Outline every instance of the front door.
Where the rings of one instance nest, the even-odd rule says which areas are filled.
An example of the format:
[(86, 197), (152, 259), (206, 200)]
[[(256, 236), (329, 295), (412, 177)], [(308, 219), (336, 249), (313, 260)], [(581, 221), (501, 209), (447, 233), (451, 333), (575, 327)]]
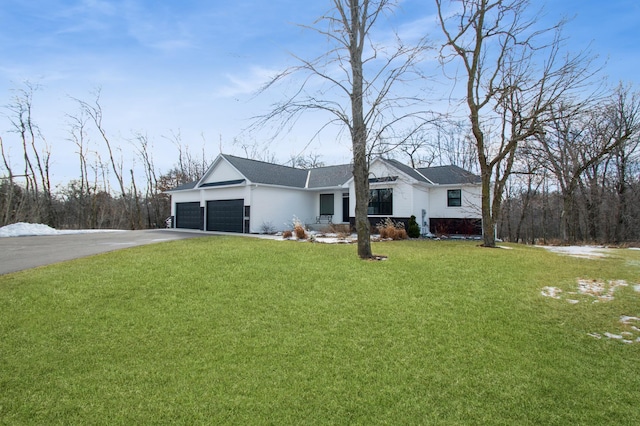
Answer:
[(347, 223), (349, 222), (349, 198), (348, 194), (344, 196), (343, 197), (342, 218), (342, 222)]

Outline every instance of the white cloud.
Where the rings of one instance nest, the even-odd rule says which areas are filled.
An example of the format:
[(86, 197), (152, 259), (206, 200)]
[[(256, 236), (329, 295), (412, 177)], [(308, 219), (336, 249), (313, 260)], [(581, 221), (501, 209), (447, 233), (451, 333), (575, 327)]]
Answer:
[(230, 98), (246, 95), (254, 94), (259, 90), (279, 72), (275, 70), (256, 66), (255, 66), (250, 68), (248, 72), (243, 75), (232, 74), (228, 73), (224, 75), (228, 79), (228, 83), (216, 89), (214, 93), (216, 97)]

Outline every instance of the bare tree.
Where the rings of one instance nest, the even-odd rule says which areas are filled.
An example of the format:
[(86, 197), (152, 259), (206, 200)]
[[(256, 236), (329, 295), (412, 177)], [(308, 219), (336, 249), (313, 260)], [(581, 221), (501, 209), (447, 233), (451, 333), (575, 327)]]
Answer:
[(406, 139), (397, 149), (408, 158), (409, 164), (412, 168), (425, 167), (431, 166), (436, 160), (438, 154), (437, 149), (433, 144), (429, 143), (429, 134), (425, 128), (418, 131), (409, 130), (410, 135)]
[[(615, 219), (615, 241), (619, 243), (624, 241), (628, 231), (640, 233), (640, 229), (631, 230), (632, 214), (631, 209), (634, 203), (637, 207), (637, 199), (631, 195), (633, 176), (634, 170), (633, 166), (640, 163), (640, 93), (631, 91), (631, 87), (624, 87), (620, 85), (616, 91), (613, 99), (611, 112), (616, 130), (614, 134), (619, 141), (613, 152), (613, 158), (616, 168), (615, 190), (617, 197), (618, 206)], [(639, 177), (640, 173), (635, 175)]]
[(372, 258), (370, 239), (370, 225), (367, 212), (370, 197), (369, 184), (369, 166), (370, 156), (383, 141), (390, 147), (389, 140), (400, 123), (412, 118), (425, 119), (424, 102), (421, 96), (413, 96), (397, 90), (397, 86), (419, 76), (416, 66), (420, 61), (427, 46), (424, 39), (411, 46), (406, 45), (396, 36), (395, 45), (378, 43), (373, 40), (373, 33), (385, 13), (397, 6), (394, 0), (333, 0), (331, 10), (315, 22), (314, 26), (308, 27), (326, 38), (330, 44), (324, 53), (312, 60), (296, 57), (300, 65), (285, 70), (266, 85), (265, 90), (293, 74), (301, 74), (305, 76), (299, 88), (292, 96), (275, 105), (271, 112), (257, 120), (257, 127), (273, 120), (280, 121), (279, 131), (290, 128), (303, 113), (314, 111), (328, 113), (332, 118), (317, 132), (334, 123), (348, 130), (352, 144), (354, 185), (355, 189), (355, 224), (358, 237), (358, 256), (363, 259)]
[(436, 139), (433, 143), (437, 154), (435, 157), (439, 159), (440, 165), (456, 165), (466, 170), (477, 173), (477, 157), (475, 144), (471, 142), (472, 134), (468, 123), (461, 121), (451, 121), (446, 126), (438, 126), (436, 130)]
[(89, 204), (91, 197), (92, 190), (89, 178), (88, 156), (89, 150), (89, 143), (87, 135), (87, 125), (88, 117), (82, 109), (77, 115), (67, 114), (69, 139), (76, 147), (78, 156), (79, 166), (79, 173), (80, 175), (78, 188), (74, 187), (68, 189), (73, 189), (72, 194), (75, 194), (79, 205), (77, 213), (78, 226), (84, 227), (91, 226)]
[(136, 149), (138, 156), (142, 163), (145, 173), (146, 185), (144, 201), (147, 219), (147, 228), (158, 227), (162, 219), (168, 215), (167, 209), (166, 196), (163, 196), (159, 187), (159, 183), (153, 158), (151, 142), (146, 134), (141, 133), (137, 133), (132, 141)]
[[(560, 35), (561, 23), (546, 29), (536, 29), (536, 18), (526, 20), (529, 4), (529, 0), (450, 0), (454, 13), (447, 17), (442, 0), (436, 0), (440, 25), (446, 40), (442, 50), (442, 58), (445, 65), (456, 59), (462, 63), (465, 79), (465, 99), (482, 179), (482, 219), (484, 247), (495, 247), (495, 226), (498, 221), (504, 189), (515, 160), (518, 144), (540, 133), (545, 114), (551, 106), (573, 89), (579, 88), (592, 73), (587, 72), (588, 62), (582, 55), (560, 58), (561, 39)], [(537, 69), (535, 63), (543, 64)]]
[(12, 125), (14, 131), (19, 137), (22, 146), (24, 166), (24, 174), (26, 181), (26, 194), (31, 197), (33, 205), (30, 207), (33, 214), (32, 220), (43, 220), (51, 226), (55, 226), (55, 220), (53, 206), (53, 196), (50, 177), (50, 161), (51, 153), (50, 148), (33, 119), (33, 94), (39, 88), (27, 81), (24, 88), (18, 89), (12, 103), (5, 108), (11, 112), (7, 116)]
[(1, 192), (0, 193), (0, 206), (2, 206), (2, 211), (0, 217), (0, 226), (3, 226), (12, 222), (15, 212), (15, 207), (14, 200), (15, 190), (14, 174), (2, 137), (0, 137), (0, 154), (2, 158), (4, 169), (7, 175), (5, 176), (1, 176), (0, 185)]
[(301, 168), (307, 170), (320, 167), (324, 167), (326, 165), (320, 159), (321, 155), (317, 153), (310, 153), (306, 155), (299, 154), (297, 155), (291, 155), (289, 162), (286, 164), (290, 164), (292, 168), (293, 167)]
[(106, 132), (106, 130), (103, 125), (103, 112), (100, 100), (101, 91), (97, 88), (95, 95), (95, 99), (93, 104), (83, 101), (79, 99), (75, 99), (78, 103), (85, 114), (91, 119), (104, 142), (108, 152), (111, 167), (120, 189), (122, 196), (124, 197), (127, 191), (124, 182), (121, 162), (117, 161), (114, 152), (115, 148)]
[(183, 142), (180, 131), (171, 131), (170, 136), (161, 136), (173, 144), (178, 149), (178, 162), (174, 169), (167, 174), (173, 176), (176, 180), (177, 184), (182, 184), (198, 180), (202, 177), (210, 165), (211, 161), (206, 152), (206, 143), (203, 135), (203, 143), (201, 148), (200, 159), (193, 155), (188, 145)]
[[(138, 194), (126, 189), (122, 155), (117, 156), (116, 153), (121, 150), (118, 146), (114, 146), (103, 124), (103, 110), (100, 101), (100, 89), (96, 89), (95, 98), (93, 103), (86, 102), (79, 99), (75, 99), (78, 103), (82, 111), (90, 118), (104, 143), (109, 157), (109, 165), (120, 191), (120, 199), (122, 204), (121, 213), (121, 217), (126, 218), (126, 224), (123, 225), (135, 230), (140, 226), (139, 209), (136, 204), (138, 199)], [(132, 183), (135, 188), (135, 182)], [(131, 200), (131, 199), (133, 199), (133, 206)]]
[[(591, 106), (585, 112), (569, 105), (562, 104), (552, 109), (552, 121), (548, 122), (547, 131), (540, 138), (540, 158), (547, 169), (556, 177), (563, 198), (562, 217), (562, 238), (564, 242), (571, 242), (576, 240), (576, 225), (578, 218), (576, 211), (576, 191), (587, 186), (584, 182), (588, 170), (595, 167), (607, 157), (614, 154), (636, 138), (640, 129), (640, 104), (636, 95), (630, 95), (624, 88), (620, 87), (607, 99)], [(594, 168), (591, 174), (593, 179), (598, 172), (598, 168)], [(624, 201), (625, 188), (619, 188), (623, 195), (621, 199)], [(593, 230), (590, 236), (595, 236)]]

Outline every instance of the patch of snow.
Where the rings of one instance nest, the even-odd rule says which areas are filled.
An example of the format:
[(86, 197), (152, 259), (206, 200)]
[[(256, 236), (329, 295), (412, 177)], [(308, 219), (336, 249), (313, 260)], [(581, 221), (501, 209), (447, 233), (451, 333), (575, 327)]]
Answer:
[(559, 293), (563, 292), (562, 291), (562, 290), (556, 287), (553, 287), (547, 286), (542, 288), (541, 292), (542, 296), (556, 299), (560, 299)]
[[(635, 325), (631, 325), (632, 322), (640, 322), (640, 317), (622, 315), (620, 318), (620, 323), (624, 325), (630, 327), (625, 331), (621, 331), (620, 334), (607, 332), (603, 333), (604, 337), (610, 339), (617, 340), (623, 343), (627, 344), (640, 343), (640, 336), (636, 337), (636, 333), (640, 333), (640, 328), (636, 327)], [(588, 333), (589, 336), (599, 339), (603, 337), (598, 333)]]
[[(628, 286), (628, 283), (624, 280), (610, 280), (606, 282), (604, 280), (578, 279), (577, 281), (578, 293), (574, 292), (568, 292), (565, 294), (578, 294), (590, 296), (595, 299), (593, 303), (601, 301), (610, 301), (614, 299), (614, 293), (617, 288)], [(588, 336), (598, 339), (606, 338), (616, 340), (626, 344), (640, 343), (640, 326), (640, 317), (636, 316), (621, 315), (619, 319), (622, 330), (618, 333), (606, 332), (602, 334), (596, 332), (588, 333)], [(557, 299), (563, 299), (561, 294), (562, 290), (556, 287), (546, 286), (541, 289), (541, 294), (546, 297)], [(576, 304), (583, 300), (564, 298), (569, 304)]]
[(551, 252), (570, 256), (574, 257), (585, 258), (602, 258), (607, 257), (612, 250), (603, 246), (539, 246)]
[(47, 225), (43, 224), (36, 224), (20, 222), (0, 227), (0, 237), (38, 236), (74, 234), (83, 233), (106, 232), (124, 232), (120, 230), (100, 229), (66, 230), (58, 230)]
[[(633, 321), (637, 321), (640, 322), (640, 318), (639, 317), (627, 316), (624, 315), (620, 317), (620, 322), (624, 324), (629, 324)], [(638, 328), (636, 327), (632, 327), (636, 329)]]
[(346, 236), (340, 236), (339, 234), (331, 233), (321, 233), (314, 231), (307, 231), (307, 239), (303, 239), (299, 240), (294, 235), (289, 238), (282, 238), (283, 241), (292, 240), (305, 241), (317, 243), (332, 244), (349, 244), (353, 243), (357, 241), (357, 234), (353, 234)]
[(604, 335), (605, 337), (618, 340), (622, 340), (623, 338), (623, 336), (618, 334), (608, 333), (610, 332), (605, 332)]
[(602, 280), (598, 280), (578, 279), (578, 293), (589, 295), (595, 297), (601, 301), (610, 301), (614, 299), (614, 293), (618, 287), (622, 287), (629, 286), (625, 280), (612, 280), (608, 281), (608, 285)]
[[(538, 246), (555, 253), (581, 258), (603, 258), (608, 256), (615, 249), (602, 246)], [(640, 250), (638, 247), (630, 247), (629, 250)]]
[(634, 284), (634, 291), (639, 292), (640, 292), (640, 284), (636, 284), (635, 286)]

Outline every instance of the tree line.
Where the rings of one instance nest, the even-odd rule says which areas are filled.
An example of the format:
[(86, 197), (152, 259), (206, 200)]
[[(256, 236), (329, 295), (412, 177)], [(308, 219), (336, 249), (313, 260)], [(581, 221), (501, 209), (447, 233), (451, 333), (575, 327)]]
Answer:
[[(559, 105), (552, 110), (552, 115), (540, 137), (531, 139), (519, 147), (512, 173), (506, 183), (497, 235), (500, 239), (523, 243), (578, 242), (619, 243), (640, 241), (640, 95), (626, 86), (618, 86), (613, 91), (578, 105)], [(50, 173), (52, 151), (31, 116), (34, 88), (27, 84), (7, 108), (14, 130), (13, 137), (20, 140), (22, 162), (19, 167), (12, 164), (0, 137), (0, 152), (3, 162), (0, 184), (0, 226), (18, 222), (44, 223), (57, 228), (103, 228), (136, 229), (163, 227), (170, 212), (169, 198), (163, 191), (199, 179), (209, 166), (212, 158), (203, 150), (197, 155), (193, 154), (177, 132), (169, 136), (176, 151), (176, 164), (169, 170), (163, 173), (154, 166), (149, 137), (138, 133), (132, 138), (145, 179), (137, 181), (131, 169), (126, 181), (123, 160), (109, 155), (105, 161), (89, 149), (88, 126), (102, 127), (102, 111), (98, 97), (91, 105), (83, 103), (79, 115), (69, 116), (69, 136), (76, 148), (78, 178), (56, 189), (52, 188)], [(395, 149), (386, 153), (414, 167), (454, 164), (479, 174), (471, 131), (464, 122), (449, 121), (429, 129), (424, 128)], [(321, 166), (320, 156), (313, 154), (306, 157), (292, 157), (285, 163), (299, 168)], [(244, 155), (253, 159), (276, 161), (275, 155), (243, 145)], [(102, 128), (103, 143), (111, 145), (113, 153), (120, 150), (110, 139), (106, 129)]]
[[(135, 154), (125, 160), (120, 140), (114, 140), (103, 122), (104, 114), (100, 100), (100, 91), (95, 91), (92, 102), (76, 99), (77, 112), (66, 115), (67, 140), (74, 148), (77, 178), (54, 187), (52, 176), (53, 145), (61, 146), (60, 140), (52, 145), (41, 131), (34, 116), (34, 96), (40, 88), (28, 82), (15, 90), (15, 94), (3, 110), (10, 130), (0, 137), (0, 226), (18, 222), (43, 223), (56, 228), (92, 229), (97, 228), (136, 229), (164, 227), (170, 212), (170, 200), (165, 190), (197, 179), (204, 174), (210, 160), (203, 151), (200, 157), (192, 153), (187, 145), (183, 143), (179, 131), (166, 136), (176, 149), (176, 164), (163, 173), (155, 166), (152, 143), (146, 134), (137, 132), (125, 141)], [(68, 149), (58, 154), (64, 156)]]
[[(294, 94), (273, 105), (272, 111), (254, 121), (254, 130), (275, 121), (279, 130), (293, 128), (297, 119), (307, 111), (322, 112), (330, 116), (324, 128), (337, 123), (351, 136), (356, 190), (356, 219), (359, 257), (371, 257), (366, 209), (368, 202), (368, 164), (374, 155), (402, 158), (413, 167), (453, 163), (478, 174), (482, 180), (482, 210), (484, 246), (493, 247), (497, 238), (528, 243), (543, 241), (620, 243), (640, 240), (639, 184), (640, 96), (631, 86), (604, 87), (600, 84), (601, 70), (587, 53), (568, 54), (562, 50), (562, 21), (550, 27), (541, 27), (527, 0), (435, 0), (443, 43), (436, 47), (424, 36), (410, 43), (395, 35), (396, 45), (377, 42), (373, 35), (378, 25), (398, 4), (393, 0), (332, 0), (329, 12), (308, 29), (315, 31), (328, 43), (326, 52), (314, 59), (298, 58), (300, 65), (285, 70), (265, 85), (263, 91), (301, 76), (302, 86), (294, 88)], [(99, 90), (90, 102), (74, 98), (78, 111), (67, 116), (68, 133), (77, 157), (77, 178), (58, 189), (51, 186), (52, 147), (40, 131), (33, 116), (33, 96), (37, 88), (27, 83), (4, 108), (14, 146), (19, 146), (20, 155), (12, 157), (0, 137), (1, 170), (0, 181), (0, 225), (21, 221), (42, 222), (57, 227), (103, 227), (136, 229), (162, 226), (170, 211), (166, 189), (200, 178), (211, 161), (203, 147), (201, 156), (192, 154), (177, 132), (166, 137), (176, 148), (176, 165), (163, 173), (154, 165), (153, 143), (145, 133), (134, 133), (127, 141), (137, 154), (125, 164), (121, 148), (104, 124)], [(437, 50), (443, 73), (456, 68), (455, 79), (464, 89), (457, 112), (446, 115), (428, 109), (427, 78), (422, 65), (428, 52)], [(242, 144), (246, 157), (272, 161), (276, 157)], [(320, 164), (317, 154), (304, 158), (290, 158), (291, 165), (311, 167)]]
[[(510, 174), (505, 181), (495, 236), (503, 240), (530, 244), (541, 243), (569, 243), (584, 242), (606, 244), (617, 244), (640, 241), (640, 94), (628, 86), (620, 85), (611, 90), (600, 92), (597, 97), (574, 104), (559, 103), (551, 108), (537, 135), (520, 143), (514, 151)], [(394, 155), (413, 166), (425, 166), (454, 164), (479, 174), (471, 131), (465, 123), (449, 123), (446, 127), (436, 129), (429, 135), (423, 135), (421, 142), (404, 146)]]

